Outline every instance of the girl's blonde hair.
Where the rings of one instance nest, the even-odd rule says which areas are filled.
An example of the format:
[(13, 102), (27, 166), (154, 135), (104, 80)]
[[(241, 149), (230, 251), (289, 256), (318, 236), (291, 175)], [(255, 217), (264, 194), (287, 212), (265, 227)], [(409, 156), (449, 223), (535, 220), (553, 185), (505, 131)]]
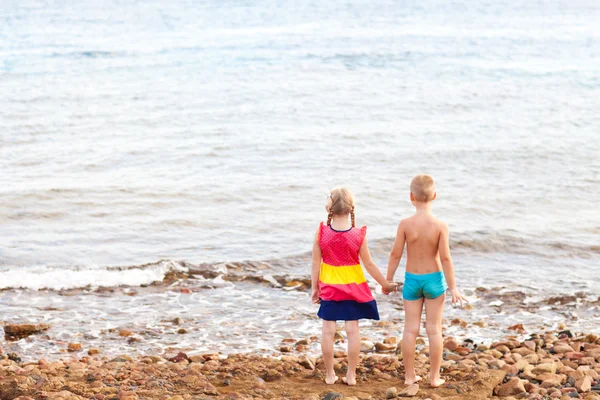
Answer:
[(328, 216), (327, 225), (330, 226), (333, 215), (345, 215), (350, 214), (351, 218), (352, 227), (355, 227), (354, 200), (353, 195), (349, 189), (344, 187), (331, 189), (329, 197), (331, 201), (329, 205), (329, 211)]

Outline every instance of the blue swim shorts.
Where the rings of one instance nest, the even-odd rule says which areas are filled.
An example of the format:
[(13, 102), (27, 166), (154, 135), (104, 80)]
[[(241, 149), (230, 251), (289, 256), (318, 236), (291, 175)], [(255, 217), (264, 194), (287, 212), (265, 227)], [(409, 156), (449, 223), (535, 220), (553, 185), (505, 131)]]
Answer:
[(422, 298), (433, 299), (438, 297), (445, 293), (448, 287), (443, 272), (439, 270), (439, 272), (424, 274), (415, 274), (407, 272), (405, 274), (405, 279), (402, 293), (405, 300), (414, 301)]

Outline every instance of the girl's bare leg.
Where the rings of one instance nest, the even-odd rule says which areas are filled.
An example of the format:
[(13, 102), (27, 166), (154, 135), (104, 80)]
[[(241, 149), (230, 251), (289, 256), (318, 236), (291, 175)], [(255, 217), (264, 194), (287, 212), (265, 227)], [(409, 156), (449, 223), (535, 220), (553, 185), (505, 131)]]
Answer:
[(440, 378), (440, 370), (442, 359), (443, 348), (442, 327), (442, 316), (445, 300), (445, 294), (444, 294), (434, 299), (425, 299), (426, 319), (426, 329), (429, 340), (431, 373), (431, 387), (437, 387), (441, 385), (446, 381)]
[(349, 385), (356, 385), (356, 368), (359, 360), (360, 346), (360, 341), (359, 326), (358, 321), (345, 321), (345, 327), (346, 331), (348, 340), (348, 369), (346, 377), (343, 381)]
[(321, 346), (323, 358), (326, 370), (326, 377), (325, 382), (328, 384), (334, 384), (338, 379), (335, 374), (334, 367), (334, 360), (333, 356), (334, 350), (334, 338), (336, 331), (336, 322), (323, 320), (322, 336), (321, 341)]
[(403, 361), (405, 369), (405, 384), (412, 384), (422, 379), (415, 374), (414, 364), (416, 340), (419, 333), (421, 321), (421, 317), (423, 306), (423, 298), (413, 301), (404, 300), (405, 320), (405, 326), (403, 335), (402, 346)]

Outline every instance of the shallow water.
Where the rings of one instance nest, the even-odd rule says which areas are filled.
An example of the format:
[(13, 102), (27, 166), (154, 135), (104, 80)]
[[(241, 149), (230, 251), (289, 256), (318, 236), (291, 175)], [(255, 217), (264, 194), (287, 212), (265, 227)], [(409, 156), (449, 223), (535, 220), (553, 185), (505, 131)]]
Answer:
[[(414, 174), (427, 171), (437, 179), (436, 215), (449, 222), (460, 287), (515, 288), (536, 299), (584, 291), (589, 298), (598, 297), (599, 255), (600, 110), (600, 8), (594, 1), (473, 2), (367, 3), (355, 1), (251, 3), (246, 1), (193, 3), (182, 0), (167, 2), (110, 2), (103, 5), (52, 3), (29, 0), (0, 4), (0, 250), (1, 320), (48, 320), (63, 327), (51, 335), (98, 335), (98, 331), (132, 322), (147, 330), (173, 314), (159, 302), (176, 302), (165, 285), (134, 297), (114, 293), (98, 304), (96, 293), (68, 296), (31, 290), (128, 286), (134, 288), (161, 280), (169, 270), (186, 270), (186, 264), (240, 262), (246, 275), (308, 276), (306, 257), (330, 187), (349, 183), (357, 198), (357, 223), (368, 225), (372, 251), (379, 265), (384, 267), (398, 220), (411, 214), (407, 185)], [(217, 335), (215, 326), (240, 323), (258, 328), (245, 333), (233, 329), (242, 349), (269, 348), (287, 334), (301, 336), (319, 332), (306, 292), (287, 291), (246, 280), (215, 289), (204, 288), (175, 306), (176, 313), (222, 322), (195, 326), (190, 334), (172, 336), (173, 343), (210, 350), (236, 347), (226, 334)], [(486, 306), (472, 309), (471, 319), (495, 316), (504, 329), (515, 317)], [(64, 303), (65, 312), (42, 312), (27, 305)], [(568, 319), (558, 309), (529, 318)], [(272, 317), (283, 325), (264, 328), (259, 322)], [(226, 300), (231, 292), (243, 294), (244, 304)], [(158, 346), (161, 340), (149, 340), (135, 346)], [(574, 326), (590, 329), (583, 317)], [(393, 307), (381, 299), (383, 311)]]

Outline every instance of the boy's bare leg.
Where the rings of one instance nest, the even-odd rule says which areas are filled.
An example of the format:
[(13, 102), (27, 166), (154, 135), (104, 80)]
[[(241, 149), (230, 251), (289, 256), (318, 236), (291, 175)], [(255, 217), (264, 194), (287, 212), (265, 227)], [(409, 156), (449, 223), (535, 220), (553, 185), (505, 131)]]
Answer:
[(423, 298), (413, 301), (404, 300), (405, 320), (405, 326), (403, 335), (402, 346), (403, 361), (405, 369), (405, 383), (410, 385), (422, 379), (416, 375), (414, 367), (415, 352), (416, 340), (419, 333), (421, 321), (421, 317), (423, 306)]
[(334, 384), (338, 379), (335, 373), (333, 363), (334, 365), (334, 360), (333, 356), (334, 350), (334, 338), (336, 331), (336, 322), (323, 320), (322, 336), (321, 341), (321, 346), (323, 358), (326, 370), (326, 377), (325, 382), (328, 384)]
[(444, 294), (434, 299), (425, 299), (426, 317), (426, 329), (429, 340), (430, 354), (431, 378), (431, 387), (437, 387), (441, 385), (446, 381), (440, 378), (440, 370), (442, 359), (443, 348), (442, 327), (442, 316), (445, 299), (445, 294)]
[(358, 321), (345, 321), (345, 327), (346, 331), (348, 340), (348, 370), (344, 382), (349, 385), (356, 385), (356, 368), (358, 363), (360, 350), (360, 341), (359, 326)]

